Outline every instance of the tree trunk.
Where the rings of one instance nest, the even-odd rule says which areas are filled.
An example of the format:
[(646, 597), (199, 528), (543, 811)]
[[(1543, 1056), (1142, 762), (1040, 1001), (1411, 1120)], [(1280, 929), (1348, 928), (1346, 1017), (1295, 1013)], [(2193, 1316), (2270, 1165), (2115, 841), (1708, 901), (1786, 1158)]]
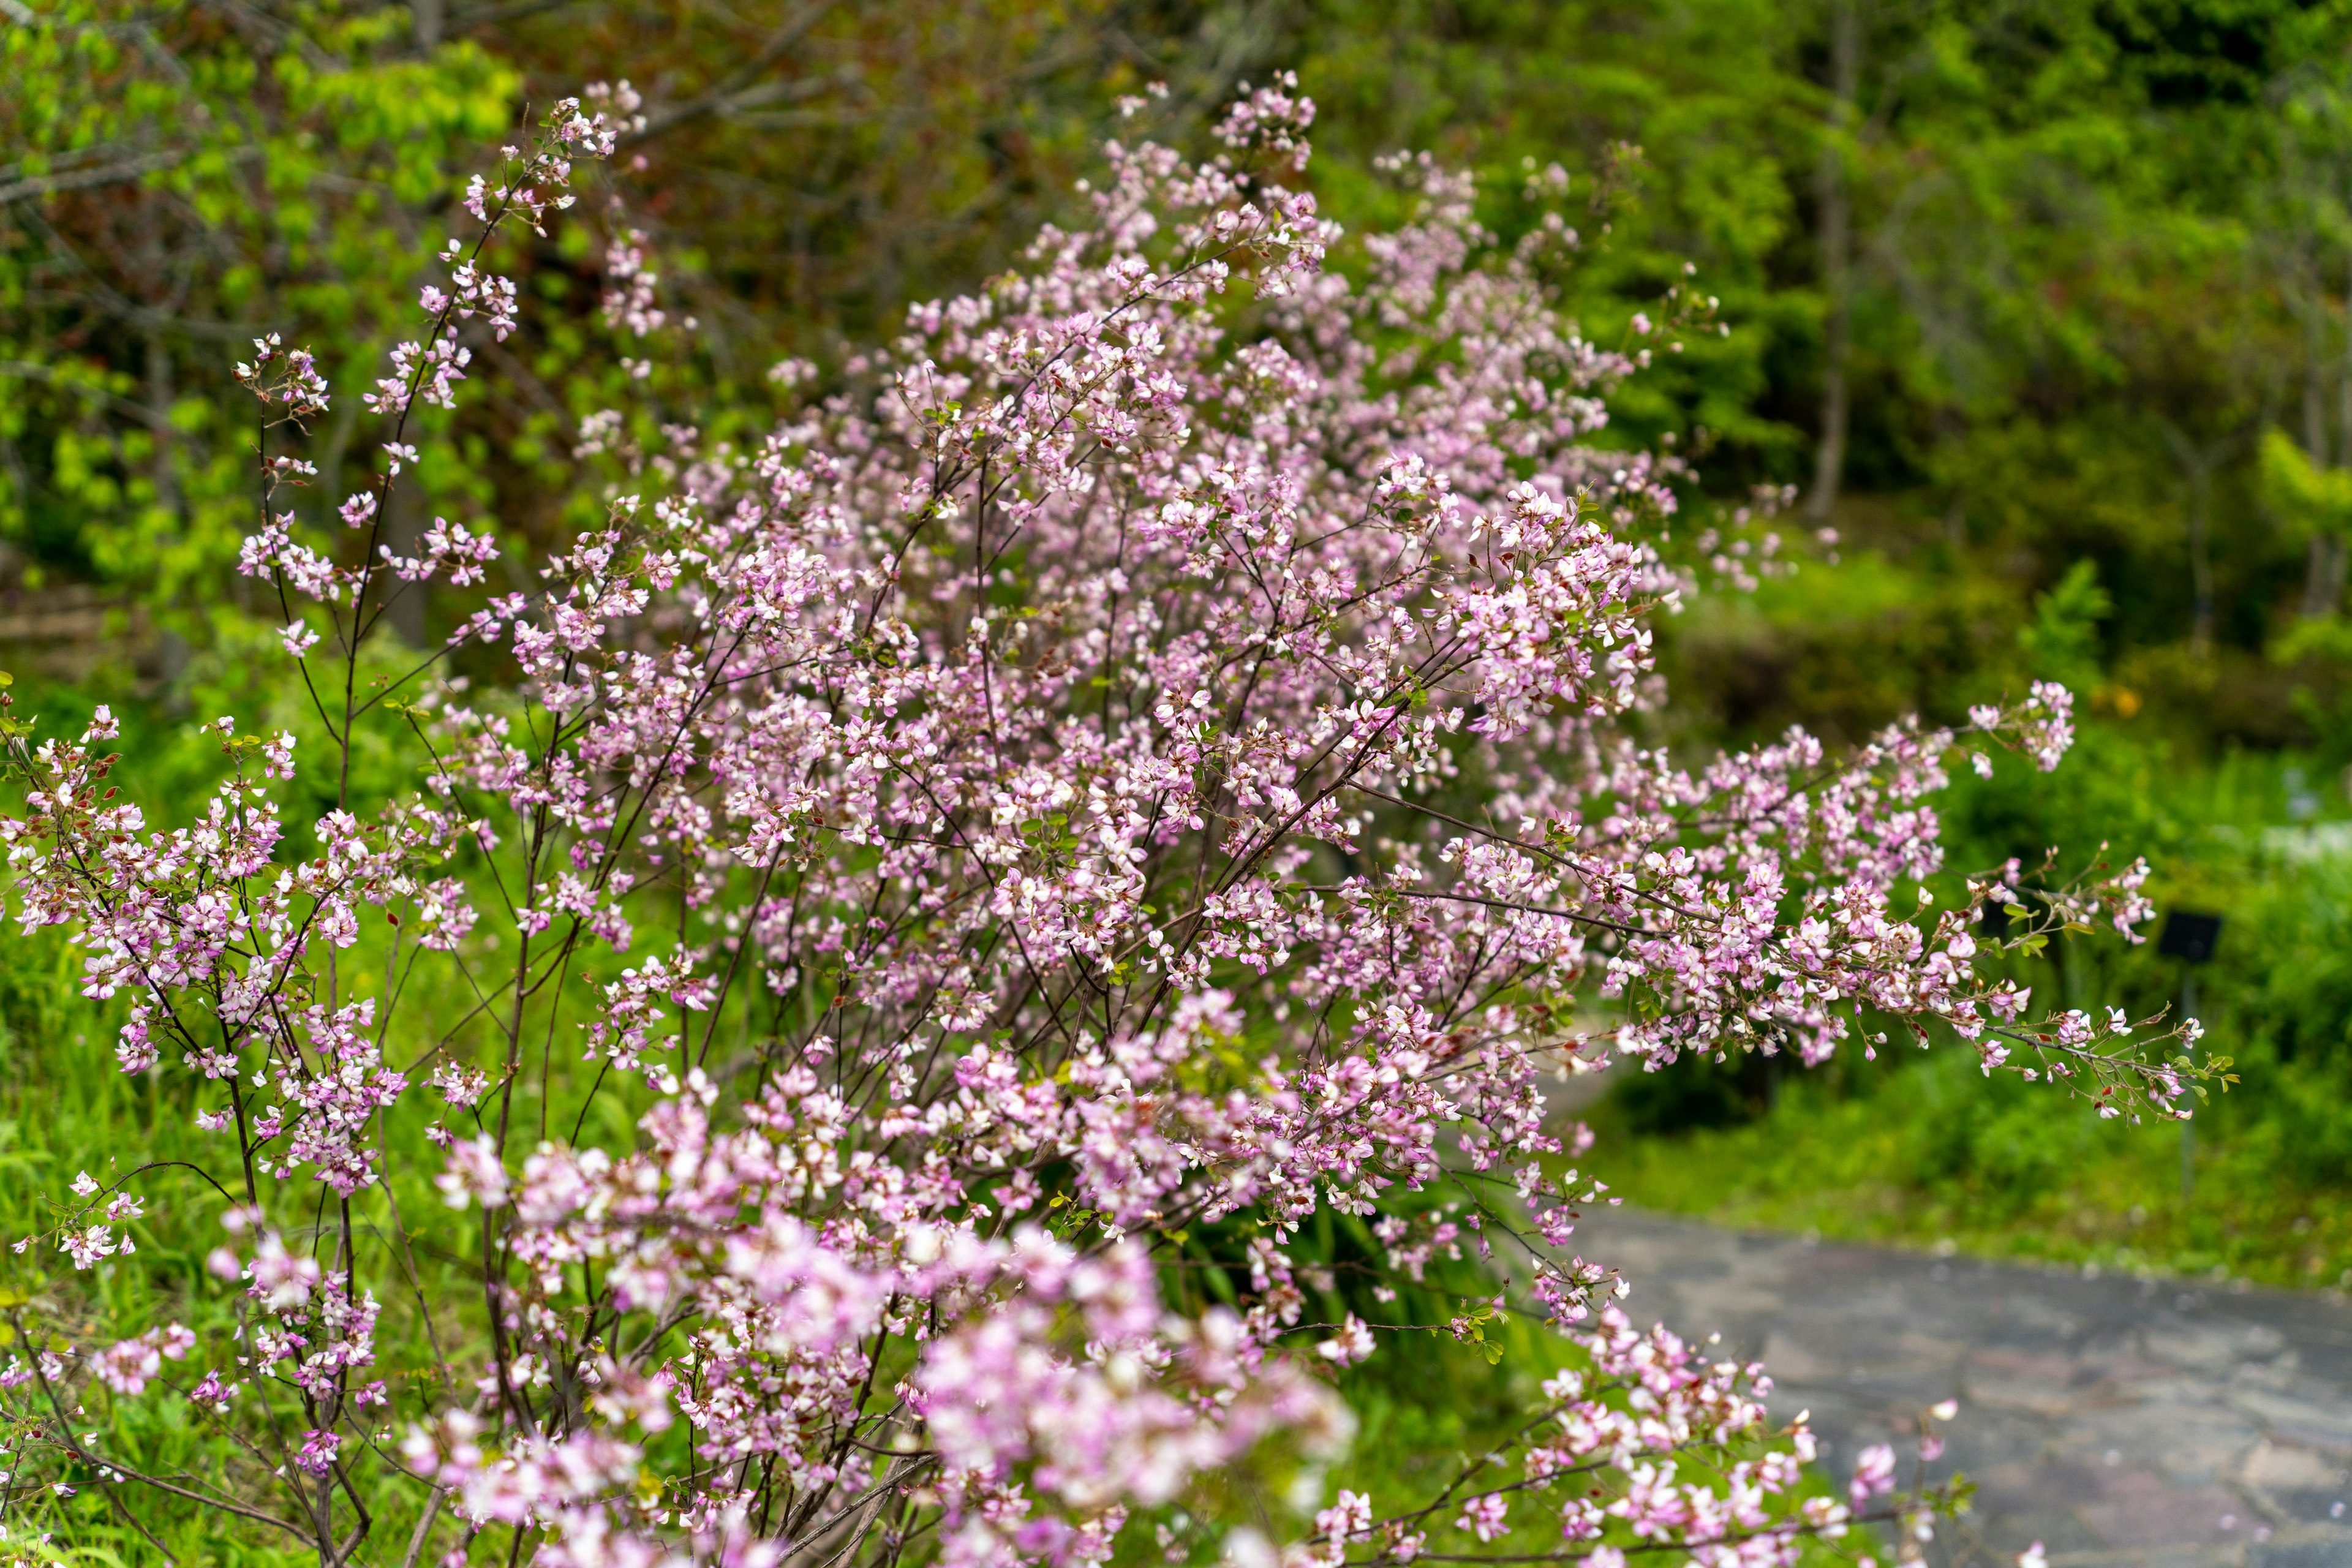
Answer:
[(2347, 564), (2344, 541), (2332, 534), (2323, 531), (2314, 533), (2307, 547), (2306, 577), (2302, 612), (2305, 618), (2320, 618), (2334, 615), (2339, 603), (2345, 580)]
[[(413, 557), (420, 552), (430, 503), (421, 486), (421, 477), (412, 467), (394, 484), (379, 542), (399, 556)], [(424, 582), (404, 582), (384, 569), (380, 556), (376, 565), (386, 626), (414, 649), (425, 647), (429, 586)]]
[(2191, 648), (2200, 655), (2210, 652), (2214, 636), (2214, 586), (2210, 545), (2210, 521), (2211, 481), (2211, 463), (2200, 461), (2191, 468), (2189, 533), (2193, 603), (2191, 632)]
[(172, 517), (175, 535), (182, 521), (182, 500), (176, 468), (176, 431), (167, 423), (176, 396), (174, 371), (168, 344), (160, 333), (151, 331), (145, 340), (147, 403), (162, 421), (152, 428), (153, 444), (151, 473), (158, 507)]
[(1815, 522), (1827, 522), (1834, 508), (1842, 479), (1850, 418), (1848, 372), (1851, 334), (1852, 212), (1846, 144), (1855, 121), (1861, 51), (1859, 0), (1832, 0), (1832, 107), (1824, 130), (1816, 181), (1822, 282), (1824, 295), (1824, 362), (1820, 433), (1814, 484), (1807, 500), (1806, 513)]
[[(2330, 466), (2329, 440), (2324, 404), (2327, 353), (2323, 299), (2305, 313), (2306, 350), (2302, 401), (2303, 447), (2315, 468), (2324, 469)], [(2301, 613), (2307, 619), (2334, 615), (2344, 577), (2343, 542), (2324, 530), (2314, 533), (2307, 543), (2306, 574)]]
[(2343, 361), (2339, 382), (2339, 426), (2336, 451), (2348, 466), (2352, 466), (2352, 259), (2347, 259), (2345, 300), (2347, 310)]
[[(426, 525), (427, 500), (422, 489), (422, 476), (413, 466), (394, 483), (383, 517), (380, 542), (397, 555), (413, 556), (418, 552)], [(427, 584), (404, 582), (383, 569), (380, 556), (376, 563), (384, 626), (413, 649), (425, 647), (428, 605)], [(445, 23), (445, 0), (411, 0), (413, 42), (419, 54), (428, 54), (437, 46)]]
[[(2340, 605), (2347, 569), (2347, 542), (2340, 536), (2325, 531), (2315, 533), (2308, 545), (2303, 613), (2308, 618), (2332, 616)], [(2315, 467), (2325, 468), (2329, 465), (2317, 388), (2321, 353), (2319, 314), (2315, 310), (2310, 359), (2313, 368), (2306, 379), (2305, 447)], [(2352, 467), (2352, 319), (2347, 319), (2339, 378), (2339, 403), (2336, 456), (2337, 461)], [(2352, 265), (2347, 265), (2347, 304), (2352, 306)]]
[(2214, 474), (2230, 443), (2227, 437), (2208, 445), (2198, 443), (2168, 418), (2158, 414), (2153, 423), (2177, 459), (2188, 485), (2187, 530), (2192, 595), (2191, 650), (2200, 657), (2210, 653), (2214, 638), (2214, 583), (2210, 543), (2211, 491)]
[(2315, 467), (2325, 468), (2329, 464), (2328, 442), (2324, 406), (2324, 384), (2326, 366), (2325, 324), (2321, 314), (2324, 304), (2315, 306), (2305, 315), (2306, 357), (2302, 399), (2304, 446)]
[(2213, 470), (2200, 462), (2189, 474), (2189, 593), (2194, 598), (2194, 608), (2189, 616), (2189, 645), (2199, 655), (2213, 652), (2213, 531), (2210, 515), (2213, 510)]

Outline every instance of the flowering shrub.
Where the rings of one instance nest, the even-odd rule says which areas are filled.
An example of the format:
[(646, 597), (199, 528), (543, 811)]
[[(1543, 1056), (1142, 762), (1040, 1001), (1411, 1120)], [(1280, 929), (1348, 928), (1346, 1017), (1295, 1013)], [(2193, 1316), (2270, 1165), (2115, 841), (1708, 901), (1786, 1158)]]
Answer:
[[(338, 799), (295, 851), (278, 815), (296, 742), (215, 725), (230, 769), (192, 826), (157, 831), (115, 790), (108, 715), (68, 741), (8, 721), (25, 811), (4, 824), (21, 922), (76, 932), (90, 997), (123, 996), (122, 1070), (186, 1075), (218, 1156), (196, 1174), (224, 1228), (207, 1270), (237, 1308), (235, 1342), (129, 1322), (96, 1351), (24, 1341), (1, 1380), (20, 1435), (12, 1498), (69, 1468), (221, 1509), (320, 1558), (550, 1564), (1102, 1562), (1150, 1516), (1169, 1559), (1399, 1563), (1513, 1536), (1600, 1568), (1669, 1548), (1705, 1563), (1769, 1563), (1935, 1504), (1874, 1451), (1842, 1500), (1799, 1486), (1811, 1436), (1765, 1423), (1763, 1373), (1624, 1319), (1617, 1277), (1573, 1250), (1591, 1135), (1548, 1116), (1542, 1075), (1742, 1050), (1825, 1056), (1935, 1034), (2120, 1115), (2180, 1116), (2193, 1070), (2122, 1017), (2047, 1017), (1979, 965), (1982, 908), (2008, 908), (2016, 942), (2146, 917), (2141, 867), (2066, 881), (2005, 868), (1949, 910), (1928, 902), (1944, 762), (2005, 747), (2051, 767), (2070, 738), (2063, 689), (1978, 713), (1966, 737), (1906, 724), (1846, 757), (1807, 736), (1692, 765), (1641, 741), (1658, 700), (1650, 619), (1758, 552), (1675, 529), (1677, 463), (1594, 446), (1609, 387), (1706, 323), (1706, 303), (1678, 289), (1623, 352), (1582, 341), (1550, 302), (1575, 237), (1555, 212), (1505, 247), (1477, 224), (1464, 180), (1405, 161), (1416, 216), (1326, 265), (1341, 235), (1295, 186), (1312, 108), (1283, 83), (1234, 107), (1213, 160), (1114, 143), (1088, 228), (1042, 234), (1024, 270), (913, 314), (905, 335), (750, 450), (703, 449), (688, 428), (524, 592), (492, 596), (449, 643), (504, 648), (514, 679), (493, 692), (431, 673), (367, 685), (360, 652), (404, 584), (480, 579), (492, 542), (441, 523), (412, 560), (376, 543), (417, 400), (454, 405), (476, 333), (505, 334), (520, 307), (476, 242), (367, 401), (387, 421), (376, 483), (333, 509), (361, 549), (302, 543), (300, 439), (331, 395), (304, 354), (270, 341), (241, 373), (263, 407), (265, 519), (242, 563), (284, 608), (286, 648), (328, 733)], [(1331, 1375), (1431, 1327), (1495, 1353), (1507, 1313), (1553, 1324), (1556, 1371), (1527, 1425), (1423, 1508), (1382, 1515), (1348, 1490), (1286, 1545), (1175, 1506), (1234, 1466), (1328, 1461), (1348, 1432)], [(562, 206), (573, 161), (609, 150), (626, 91), (560, 110), (467, 204), (487, 235)], [(184, 1398), (225, 1455), (209, 1479), (155, 1473), (68, 1419), (95, 1381), (121, 1399)], [(1321, 1213), (1369, 1222), (1389, 1275), (1338, 1322), (1310, 1321), (1296, 1238)], [(79, 1186), (47, 1246), (86, 1270), (131, 1249), (132, 1180)], [(1368, 1321), (1445, 1251), (1486, 1264), (1496, 1294), (1440, 1324)], [(424, 787), (376, 804), (353, 796), (350, 759), (364, 725), (409, 737)], [(398, 1302), (439, 1362), (418, 1377), (378, 1366), (378, 1321)], [(635, 243), (614, 248), (614, 318), (664, 330)], [(436, 1216), (389, 1178), (420, 1133), (439, 1150)], [(1182, 1263), (1217, 1258), (1249, 1283), (1232, 1307), (1202, 1297)]]

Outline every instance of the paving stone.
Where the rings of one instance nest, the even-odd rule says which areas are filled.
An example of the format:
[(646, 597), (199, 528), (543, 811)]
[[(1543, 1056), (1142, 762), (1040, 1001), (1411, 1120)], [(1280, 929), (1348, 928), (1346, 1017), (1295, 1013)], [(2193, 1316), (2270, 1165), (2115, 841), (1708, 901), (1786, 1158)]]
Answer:
[(1723, 1229), (1621, 1210), (1588, 1216), (1577, 1237), (1583, 1255), (1617, 1267), (1633, 1285), (1625, 1310), (1696, 1338), (1719, 1331), (1726, 1352), (1767, 1360), (1776, 1382), (1769, 1406), (1781, 1418), (1809, 1407), (1832, 1471), (1843, 1472), (1864, 1445), (1910, 1440), (1924, 1406), (1949, 1396), (1962, 1402), (1934, 1477), (1962, 1470), (1979, 1486), (1977, 1507), (1929, 1548), (1937, 1568), (1994, 1568), (2040, 1539), (2053, 1568), (2352, 1568), (2352, 1510), (2330, 1511), (2352, 1500), (2352, 1307), (2318, 1296), (2008, 1267)]

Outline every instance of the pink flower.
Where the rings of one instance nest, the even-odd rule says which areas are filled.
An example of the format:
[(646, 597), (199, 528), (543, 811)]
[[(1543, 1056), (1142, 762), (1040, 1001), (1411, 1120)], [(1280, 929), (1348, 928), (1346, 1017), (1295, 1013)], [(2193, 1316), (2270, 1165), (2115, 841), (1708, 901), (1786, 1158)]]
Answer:
[(283, 1310), (301, 1306), (322, 1278), (319, 1264), (308, 1256), (289, 1252), (275, 1231), (264, 1235), (252, 1263), (245, 1271), (251, 1278), (253, 1293), (269, 1309)]
[(1454, 1521), (1455, 1528), (1473, 1531), (1482, 1542), (1490, 1542), (1507, 1531), (1507, 1501), (1501, 1493), (1487, 1493), (1474, 1497), (1465, 1501), (1460, 1515)]
[(1350, 1312), (1346, 1318), (1339, 1334), (1317, 1346), (1318, 1352), (1339, 1367), (1353, 1365), (1369, 1358), (1375, 1349), (1374, 1338), (1369, 1326)]
[(1856, 1510), (1862, 1509), (1871, 1497), (1884, 1495), (1893, 1489), (1895, 1459), (1893, 1447), (1885, 1443), (1866, 1447), (1858, 1457), (1854, 1475), (1848, 1488), (1850, 1500)]
[(313, 1476), (325, 1476), (332, 1469), (341, 1440), (340, 1435), (330, 1431), (311, 1429), (305, 1433), (303, 1443), (294, 1460), (296, 1467)]
[(452, 1142), (447, 1148), (447, 1168), (435, 1178), (435, 1184), (444, 1193), (444, 1201), (452, 1208), (463, 1209), (470, 1200), (478, 1201), (486, 1208), (495, 1208), (506, 1204), (509, 1192), (506, 1175), (496, 1154), (494, 1142), (488, 1134), (480, 1134), (470, 1140)]

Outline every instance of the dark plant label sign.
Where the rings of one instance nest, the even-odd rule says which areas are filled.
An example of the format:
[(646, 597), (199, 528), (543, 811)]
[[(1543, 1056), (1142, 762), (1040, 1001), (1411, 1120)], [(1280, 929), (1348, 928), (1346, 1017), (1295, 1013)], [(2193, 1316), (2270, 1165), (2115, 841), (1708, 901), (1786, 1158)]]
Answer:
[(2158, 952), (2163, 956), (2181, 959), (2191, 963), (2201, 963), (2211, 960), (2223, 920), (2216, 914), (2175, 910), (2168, 914), (2158, 941)]

